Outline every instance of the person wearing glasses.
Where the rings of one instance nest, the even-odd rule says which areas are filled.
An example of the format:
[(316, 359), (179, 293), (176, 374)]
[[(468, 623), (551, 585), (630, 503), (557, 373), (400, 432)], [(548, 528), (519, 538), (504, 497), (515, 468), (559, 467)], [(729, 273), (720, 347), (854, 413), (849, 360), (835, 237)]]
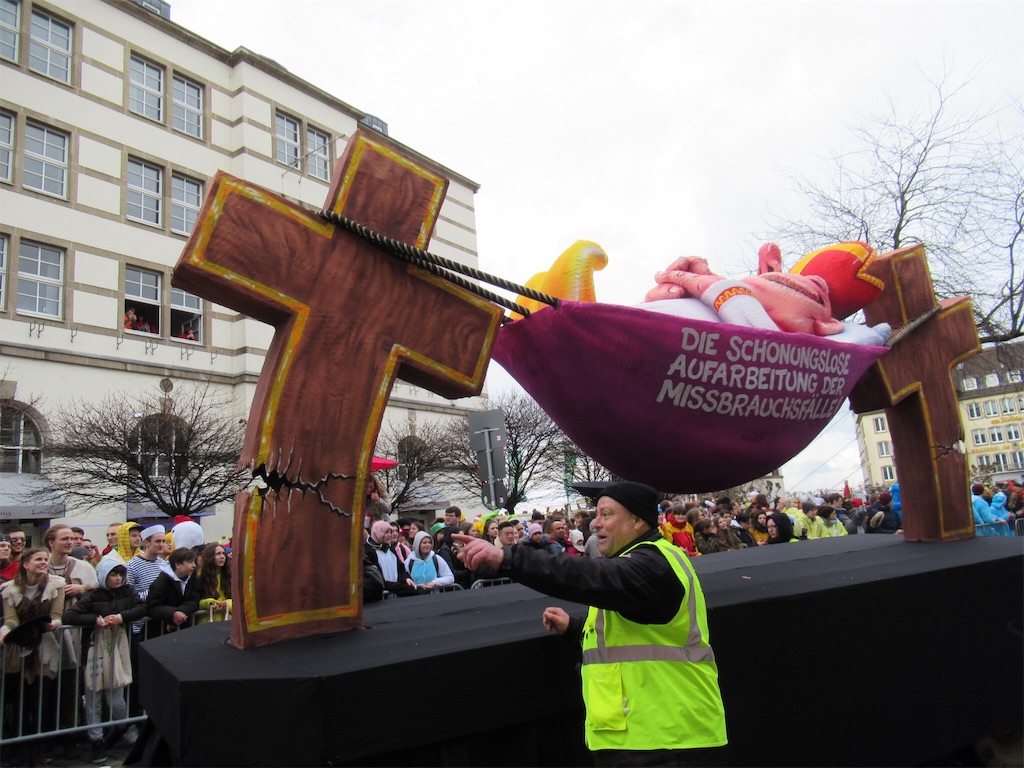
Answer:
[(19, 562), (22, 558), (27, 542), (27, 538), (25, 532), (17, 528), (11, 528), (4, 532), (11, 544), (11, 548), (12, 552), (11, 557), (11, 562)]

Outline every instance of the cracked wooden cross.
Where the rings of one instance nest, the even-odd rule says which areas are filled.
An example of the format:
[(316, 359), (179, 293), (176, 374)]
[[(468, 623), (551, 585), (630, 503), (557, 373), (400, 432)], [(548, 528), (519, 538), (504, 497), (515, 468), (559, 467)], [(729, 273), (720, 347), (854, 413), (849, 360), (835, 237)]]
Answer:
[[(479, 394), (501, 316), (501, 309), (470, 292), (389, 255), (364, 240), (281, 197), (225, 173), (216, 174), (197, 223), (174, 272), (173, 284), (273, 326), (275, 331), (255, 392), (240, 462), (268, 483), (266, 492), (238, 492), (233, 532), (232, 645), (248, 647), (362, 626), (363, 491), (387, 399), (396, 377), (451, 398)], [(383, 140), (358, 130), (337, 164), (325, 208), (396, 240), (426, 249), (447, 189), (448, 179)]]
[(880, 298), (865, 308), (866, 321), (871, 325), (887, 321), (895, 332), (917, 318), (934, 314), (875, 363), (857, 384), (850, 397), (851, 407), (859, 414), (884, 408), (893, 442), (893, 453), (902, 500), (904, 535), (907, 540), (939, 541), (974, 537), (974, 525), (969, 496), (969, 475), (966, 457), (962, 449), (963, 429), (951, 372), (956, 365), (981, 351), (969, 296), (936, 301), (923, 246), (917, 245), (889, 253), (875, 260), (867, 270), (887, 285)]

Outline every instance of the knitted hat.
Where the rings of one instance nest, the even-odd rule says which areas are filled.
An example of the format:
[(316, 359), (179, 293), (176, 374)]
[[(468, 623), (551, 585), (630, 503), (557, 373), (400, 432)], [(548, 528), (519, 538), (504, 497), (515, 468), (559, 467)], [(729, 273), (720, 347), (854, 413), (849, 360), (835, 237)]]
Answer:
[(532, 537), (533, 534), (538, 533), (543, 533), (543, 527), (538, 523), (532, 523), (528, 528), (528, 537)]
[(609, 497), (623, 505), (632, 513), (652, 526), (657, 526), (658, 503), (656, 490), (649, 486), (634, 482), (624, 481), (609, 484), (599, 494), (598, 498), (605, 496)]

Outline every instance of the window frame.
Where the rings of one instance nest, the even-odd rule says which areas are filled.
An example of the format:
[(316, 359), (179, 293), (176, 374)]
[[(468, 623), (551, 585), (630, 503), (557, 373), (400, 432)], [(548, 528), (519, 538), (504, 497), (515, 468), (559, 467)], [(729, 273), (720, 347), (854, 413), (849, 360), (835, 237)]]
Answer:
[(989, 428), (989, 444), (995, 444), (1005, 442), (1003, 430), (1001, 426), (997, 425)]
[(981, 418), (983, 414), (982, 413), (982, 408), (980, 402), (973, 402), (968, 404), (968, 416), (970, 420)]
[[(171, 79), (171, 128), (180, 133), (200, 140), (204, 140), (205, 130), (204, 122), (205, 96), (205, 89), (203, 85), (174, 70)], [(190, 87), (195, 89), (198, 101), (198, 107), (188, 103), (188, 91)], [(189, 115), (195, 115), (196, 134), (187, 129), (190, 124), (188, 119)], [(186, 96), (184, 101), (178, 98), (178, 85), (180, 81)], [(179, 120), (178, 114), (179, 110), (184, 114), (184, 118), (180, 121), (183, 127), (176, 125)]]
[[(330, 135), (308, 124), (306, 128), (306, 146), (307, 150), (306, 163), (306, 171), (308, 175), (325, 182), (330, 182)], [(314, 166), (319, 161), (323, 165), (322, 175), (316, 172)]]
[(985, 416), (988, 417), (995, 417), (999, 415), (999, 408), (997, 400), (986, 400), (983, 404)]
[[(0, 401), (0, 462), (0, 474), (42, 474), (43, 431), (27, 408), (10, 399)], [(26, 421), (35, 437), (35, 445), (25, 445)], [(15, 425), (7, 423), (10, 411), (14, 413), (19, 422)], [(7, 459), (13, 452), (15, 469), (7, 469), (8, 463)], [(35, 461), (26, 471), (26, 460), (29, 456)]]
[(875, 416), (872, 422), (875, 434), (887, 433), (887, 422), (884, 416)]
[[(170, 232), (186, 236), (190, 235), (197, 221), (204, 199), (204, 186), (203, 182), (190, 176), (171, 170), (170, 199), (170, 218), (169, 222)], [(193, 184), (198, 192), (196, 202), (178, 198), (178, 182), (186, 187)], [(187, 228), (177, 227), (175, 221), (180, 218), (188, 224)], [(189, 223), (189, 211), (193, 214)], [(183, 193), (188, 194), (187, 187)], [(179, 217), (179, 209), (182, 213)]]
[(976, 378), (972, 377), (966, 377), (961, 382), (963, 391), (969, 391), (978, 389), (978, 383)]
[[(20, 32), (21, 16), (20, 12), (21, 8), (21, 3), (16, 0), (0, 0), (0, 14), (5, 6), (13, 7), (14, 15), (14, 21), (13, 25), (9, 24), (0, 16), (0, 59), (6, 60), (16, 64), (19, 63), (21, 49), (20, 47), (21, 37)], [(2, 34), (6, 31), (12, 39), (13, 37), (13, 56), (9, 57), (2, 54), (4, 42)]]
[[(334, 143), (330, 132), (316, 126), (308, 121), (282, 109), (275, 109), (273, 134), (274, 138), (273, 158), (275, 162), (312, 179), (329, 184), (331, 179), (332, 169), (331, 147)], [(282, 133), (283, 127), (294, 127), (294, 132), (289, 131), (289, 136)], [(321, 162), (323, 167), (323, 173), (318, 172)], [(314, 147), (314, 140), (322, 140), (322, 144), (318, 141)]]
[(972, 441), (974, 446), (988, 446), (988, 430), (983, 428), (972, 430)]
[[(202, 297), (188, 292), (182, 289), (172, 286), (169, 295), (169, 302), (171, 317), (169, 332), (174, 339), (187, 343), (204, 344), (204, 321), (205, 315)], [(186, 335), (185, 326), (190, 324), (195, 332), (195, 338), (189, 339)]]
[(999, 402), (1002, 415), (1008, 415), (1016, 413), (1016, 403), (1013, 397), (1002, 397)]
[(1021, 439), (1021, 425), (1016, 423), (1005, 424), (1006, 435), (1005, 436), (1007, 442), (1019, 442)]
[[(68, 186), (70, 162), (70, 134), (40, 122), (26, 121), (23, 148), (22, 188), (59, 199), (68, 199)], [(63, 141), (63, 161), (52, 160), (46, 153), (51, 137), (61, 137)], [(51, 178), (47, 172), (50, 168), (59, 168), (61, 173), (60, 180), (61, 191), (59, 194), (46, 189), (46, 181)], [(30, 147), (30, 142), (36, 142), (40, 140), (29, 136), (29, 130), (38, 130), (43, 132), (42, 142), (43, 153), (35, 152)], [(41, 164), (41, 172), (31, 171), (32, 178), (38, 176), (41, 180), (42, 186), (33, 186), (28, 183), (30, 173), (29, 162), (37, 162)]]
[[(163, 318), (163, 280), (164, 276), (161, 272), (126, 263), (123, 284), (123, 295), (124, 299), (123, 310), (126, 320), (130, 303), (143, 306), (156, 314), (156, 330), (147, 331), (140, 329), (130, 328), (123, 323), (123, 330), (130, 333), (159, 336)], [(148, 286), (155, 291), (155, 297), (145, 295), (142, 291)], [(129, 283), (130, 272), (137, 272), (140, 278)], [(130, 286), (139, 285), (139, 293), (129, 293)], [(137, 306), (133, 306), (137, 315), (141, 314)], [(152, 278), (152, 282), (145, 282), (147, 277)], [(153, 317), (146, 317), (147, 322), (151, 321)]]
[(888, 482), (894, 482), (896, 478), (895, 469), (893, 465), (883, 465), (881, 468), (881, 473), (883, 481)]
[[(28, 69), (47, 78), (66, 85), (71, 85), (73, 74), (74, 26), (49, 13), (33, 7), (31, 14), (29, 33), (29, 48)], [(52, 32), (54, 26), (67, 28), (67, 48), (63, 49), (54, 45)], [(66, 78), (61, 78), (53, 75), (53, 56), (65, 58), (66, 68)], [(36, 19), (44, 19), (48, 22), (47, 39), (43, 39), (36, 36)], [(40, 69), (32, 65), (35, 59), (45, 59), (45, 69)], [(39, 56), (40, 51), (44, 52), (46, 56)]]
[(877, 444), (878, 456), (882, 458), (888, 457), (892, 455), (891, 449), (891, 445), (890, 441), (881, 441)]
[[(64, 283), (67, 272), (66, 265), (67, 255), (65, 249), (28, 239), (22, 239), (19, 244), (19, 256), (17, 286), (15, 305), (17, 314), (44, 318), (55, 320), (63, 320), (65, 305), (65, 287)], [(59, 256), (59, 278), (55, 279), (38, 273), (34, 274), (21, 271), (21, 261), (26, 258), (23, 249), (32, 247), (38, 248), (37, 264), (41, 270), (43, 250), (51, 251)], [(23, 295), (22, 290), (25, 285), (30, 283), (39, 286), (55, 286), (57, 291), (57, 313), (42, 312), (38, 307), (40, 301), (54, 301), (53, 297), (40, 299), (38, 290), (34, 296), (36, 308), (32, 309), (26, 309), (21, 306), (21, 299)]]
[[(166, 68), (134, 52), (130, 56), (128, 75), (129, 92), (128, 97), (128, 108), (131, 113), (140, 116), (157, 123), (163, 124), (165, 116), (165, 104)], [(159, 76), (158, 87), (154, 87), (147, 82), (151, 71)], [(150, 102), (147, 97), (155, 99), (157, 116), (150, 114)], [(142, 66), (142, 81), (136, 79), (136, 63)], [(135, 102), (141, 102), (141, 109), (135, 108)]]
[(0, 312), (5, 311), (7, 304), (7, 291), (9, 283), (7, 276), (10, 250), (11, 240), (11, 236), (4, 232), (0, 232)]
[[(129, 156), (127, 161), (125, 207), (125, 215), (127, 220), (153, 227), (160, 228), (164, 226), (163, 212), (164, 180), (165, 169), (161, 166), (154, 164), (133, 156)], [(133, 183), (132, 179), (133, 175), (140, 176), (143, 184), (147, 181), (145, 170), (155, 171), (158, 188), (155, 192)], [(144, 216), (147, 209), (144, 203), (148, 200), (156, 202), (156, 221), (147, 220)], [(143, 215), (139, 216), (133, 215), (131, 211), (133, 206), (138, 207)], [(133, 193), (141, 198), (138, 202), (132, 200)], [(142, 172), (133, 171), (133, 165), (138, 165)]]
[[(13, 183), (14, 179), (14, 171), (15, 145), (17, 121), (15, 115), (5, 110), (0, 110), (0, 182)], [(9, 121), (9, 127), (5, 128), (2, 121)]]

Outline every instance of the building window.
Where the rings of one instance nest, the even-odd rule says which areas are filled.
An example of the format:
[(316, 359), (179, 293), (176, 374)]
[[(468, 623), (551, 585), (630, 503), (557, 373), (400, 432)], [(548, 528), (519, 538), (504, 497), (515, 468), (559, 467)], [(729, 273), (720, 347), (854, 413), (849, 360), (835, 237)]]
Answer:
[(886, 422), (885, 417), (875, 417), (873, 420), (873, 427), (875, 433), (883, 433), (887, 431), (886, 426)]
[(987, 417), (994, 417), (998, 415), (998, 406), (997, 401), (993, 400), (989, 400), (984, 402), (984, 412)]
[(0, 235), (0, 312), (6, 308), (6, 293), (7, 281), (6, 277), (7, 273), (8, 254), (10, 245), (10, 241), (7, 235)]
[(982, 409), (980, 403), (974, 402), (968, 405), (968, 414), (970, 419), (976, 419), (982, 417)]
[(329, 136), (313, 128), (307, 128), (307, 172), (312, 176), (328, 182), (330, 178)]
[(178, 338), (191, 341), (202, 342), (202, 299), (181, 289), (172, 287), (170, 303), (171, 307), (171, 332)]
[(1016, 403), (1014, 399), (1009, 397), (1000, 399), (1000, 407), (1002, 415), (1012, 414), (1016, 412)]
[(279, 112), (276, 115), (276, 124), (275, 156), (277, 161), (286, 165), (297, 168), (300, 154), (300, 146), (299, 121)]
[(0, 181), (11, 182), (13, 178), (12, 174), (14, 142), (14, 116), (0, 111)]
[(126, 266), (125, 275), (124, 329), (146, 333), (158, 334), (161, 311), (161, 274), (131, 266)]
[(131, 56), (130, 68), (129, 109), (133, 112), (158, 122), (163, 122), (163, 87), (164, 69), (136, 56)]
[(0, 473), (25, 473), (38, 474), (41, 470), (41, 439), (40, 430), (28, 413), (10, 400), (0, 401), (0, 449), (2, 453), (0, 460)]
[(1010, 370), (1008, 373), (1008, 381), (1011, 383), (1021, 383), (1024, 378), (1021, 370)]
[(891, 465), (886, 465), (881, 468), (881, 472), (883, 481), (887, 482), (891, 482), (895, 481), (895, 468)]
[(17, 309), (19, 313), (41, 315), (58, 319), (62, 317), (63, 282), (64, 272), (64, 254), (62, 250), (23, 240), (20, 245), (19, 256), (17, 290)]
[(1004, 470), (1008, 469), (1008, 459), (1007, 454), (1003, 453), (992, 454), (992, 463), (1000, 470)]
[(991, 443), (998, 443), (1003, 442), (1003, 433), (1002, 428), (997, 426), (998, 427), (991, 427), (989, 430), (989, 439)]
[(197, 138), (202, 138), (203, 132), (203, 90), (201, 86), (176, 73), (173, 77), (172, 90), (172, 127), (178, 131)]
[(68, 135), (42, 125), (28, 123), (26, 127), (25, 144), (24, 187), (63, 198), (66, 197), (66, 183), (68, 163)]
[(1024, 468), (1024, 452), (1020, 451), (1013, 451), (1010, 455), (1012, 466), (1015, 469), (1019, 469)]
[(1021, 437), (1020, 424), (1009, 424), (1005, 426), (1006, 432), (1006, 440), (1010, 442), (1020, 441)]
[[(275, 118), (275, 160), (299, 171), (303, 170), (301, 159), (305, 159), (304, 171), (310, 176), (325, 181), (330, 181), (330, 149), (331, 141), (328, 134), (307, 125), (304, 133), (302, 121), (283, 112), (277, 112)], [(301, 143), (305, 136), (305, 146)]]
[(889, 441), (882, 441), (878, 443), (878, 453), (879, 457), (887, 457), (891, 455), (891, 445)]
[(978, 388), (977, 381), (974, 377), (967, 377), (962, 380), (962, 387), (964, 391), (974, 390)]
[(979, 467), (986, 467), (991, 464), (991, 456), (988, 454), (980, 454), (977, 458)]
[(136, 472), (150, 478), (163, 478), (180, 477), (185, 469), (185, 451), (187, 444), (184, 426), (179, 418), (168, 415), (152, 415), (140, 419), (137, 427), (129, 441), (136, 460)]
[(973, 444), (976, 446), (986, 445), (988, 441), (987, 432), (983, 429), (977, 429), (972, 431)]
[(161, 225), (162, 185), (162, 169), (134, 159), (128, 159), (127, 218), (154, 225)]
[(190, 234), (195, 225), (202, 202), (203, 186), (201, 182), (172, 172), (171, 197), (171, 231), (182, 234)]
[(20, 10), (19, 3), (14, 0), (0, 0), (0, 58), (17, 63), (19, 57), (20, 21)]
[(990, 373), (985, 375), (985, 387), (995, 387), (999, 385), (999, 375), (994, 373)]
[(70, 84), (72, 38), (72, 30), (71, 26), (39, 11), (33, 10), (30, 36), (29, 69), (66, 84)]

